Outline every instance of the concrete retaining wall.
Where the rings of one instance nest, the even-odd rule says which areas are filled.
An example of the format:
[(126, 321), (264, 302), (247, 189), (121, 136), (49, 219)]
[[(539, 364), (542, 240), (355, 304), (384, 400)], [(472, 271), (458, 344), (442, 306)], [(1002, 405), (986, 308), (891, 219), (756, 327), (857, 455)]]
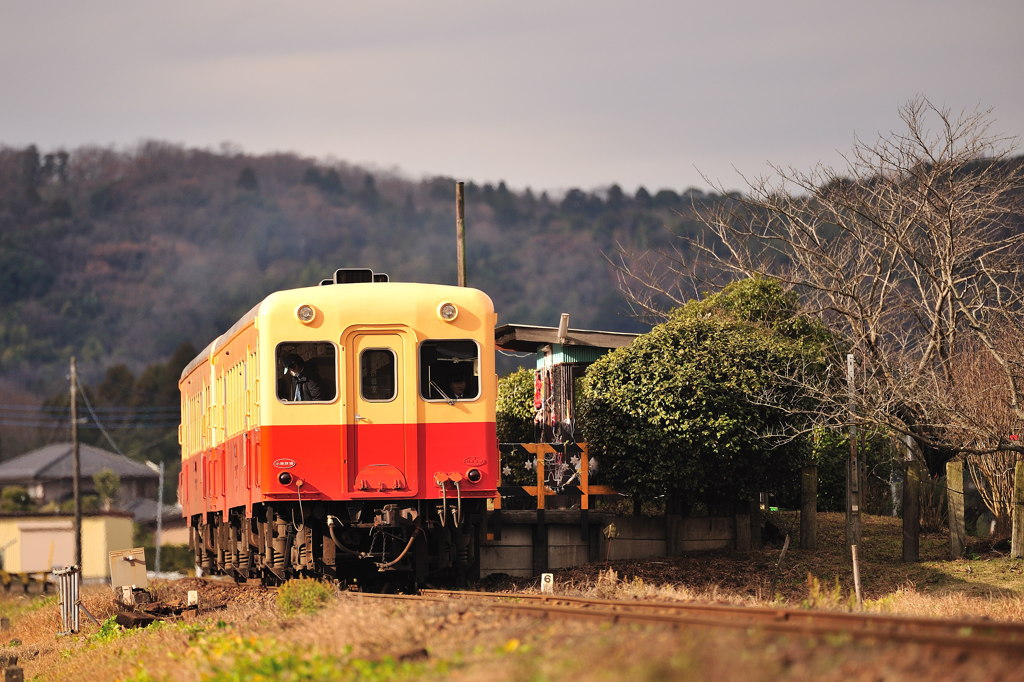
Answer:
[(678, 555), (690, 551), (729, 549), (749, 552), (751, 535), (750, 516), (696, 518), (615, 516), (604, 512), (582, 512), (578, 510), (504, 510), (489, 513), (486, 534), (481, 547), (481, 576), (500, 573), (516, 577), (531, 577), (545, 571), (575, 566), (597, 561), (652, 558)]

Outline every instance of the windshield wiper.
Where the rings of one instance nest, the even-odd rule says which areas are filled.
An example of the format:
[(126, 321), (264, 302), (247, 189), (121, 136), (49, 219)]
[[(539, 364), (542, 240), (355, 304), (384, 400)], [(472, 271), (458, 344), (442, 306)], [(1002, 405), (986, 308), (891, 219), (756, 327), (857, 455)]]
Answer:
[(450, 397), (445, 393), (441, 387), (432, 380), (430, 380), (430, 386), (436, 390), (450, 406), (455, 404), (455, 399)]

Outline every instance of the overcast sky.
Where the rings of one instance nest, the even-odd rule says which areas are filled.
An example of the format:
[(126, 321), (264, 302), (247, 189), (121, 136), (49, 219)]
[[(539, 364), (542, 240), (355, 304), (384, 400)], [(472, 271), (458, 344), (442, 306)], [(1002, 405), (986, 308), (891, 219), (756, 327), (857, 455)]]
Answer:
[(504, 180), (514, 189), (561, 191), (574, 186), (592, 190), (618, 182), (625, 190), (708, 187), (700, 173), (738, 188), (733, 168), (755, 175), (770, 161), (806, 169), (820, 161), (833, 165), (858, 135), (869, 140), (899, 127), (898, 105), (919, 94), (955, 111), (992, 107), (996, 133), (1024, 134), (1024, 0), (865, 0), (741, 0), (730, 2), (559, 0), (393, 0), (217, 0), (166, 2), (139, 0), (0, 0), (0, 146), (38, 145), (42, 151), (91, 144), (127, 147), (148, 138), (217, 150), (226, 141), (252, 153), (283, 151), (401, 172), (405, 176), (443, 175), (480, 183)]

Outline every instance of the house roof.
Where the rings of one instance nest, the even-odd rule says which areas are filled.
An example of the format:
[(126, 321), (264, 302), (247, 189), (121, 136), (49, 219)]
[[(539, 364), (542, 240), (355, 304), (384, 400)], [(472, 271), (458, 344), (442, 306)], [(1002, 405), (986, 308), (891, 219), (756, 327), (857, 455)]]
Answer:
[[(73, 475), (72, 442), (50, 444), (0, 463), (0, 483), (70, 479)], [(144, 478), (159, 479), (159, 474), (144, 464), (124, 456), (82, 443), (79, 448), (81, 478), (88, 478), (105, 469), (111, 470), (121, 478)]]
[[(120, 506), (122, 509), (131, 513), (135, 521), (142, 524), (150, 524), (156, 522), (158, 505), (157, 501), (143, 498), (138, 498)], [(182, 510), (180, 506), (176, 504), (174, 505), (163, 505), (161, 508), (161, 515), (164, 522), (182, 520)]]

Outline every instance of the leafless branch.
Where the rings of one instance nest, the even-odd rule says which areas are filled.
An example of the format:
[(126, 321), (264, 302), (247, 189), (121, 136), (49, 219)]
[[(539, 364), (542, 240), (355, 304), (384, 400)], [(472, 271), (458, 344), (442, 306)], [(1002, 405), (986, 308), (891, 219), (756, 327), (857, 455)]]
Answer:
[[(1024, 159), (1012, 158), (1017, 141), (991, 134), (991, 111), (972, 111), (955, 115), (919, 96), (899, 111), (905, 128), (870, 144), (858, 139), (839, 170), (819, 166), (808, 171), (773, 166), (770, 176), (746, 179), (747, 192), (716, 204), (695, 209), (706, 232), (669, 252), (635, 258), (620, 250), (615, 261), (623, 288), (640, 311), (651, 317), (686, 300), (695, 283), (751, 276), (773, 277), (799, 293), (805, 313), (817, 314), (859, 362), (858, 390), (853, 420), (913, 436), (938, 464), (954, 452), (977, 453), (1021, 450), (1009, 437), (1024, 419), (1024, 360), (1004, 338), (1007, 329), (1024, 329)], [(818, 424), (850, 421), (846, 391), (812, 373), (792, 373), (814, 405)], [(963, 363), (985, 362), (986, 376), (1005, 414), (999, 419), (980, 419), (964, 398)]]

